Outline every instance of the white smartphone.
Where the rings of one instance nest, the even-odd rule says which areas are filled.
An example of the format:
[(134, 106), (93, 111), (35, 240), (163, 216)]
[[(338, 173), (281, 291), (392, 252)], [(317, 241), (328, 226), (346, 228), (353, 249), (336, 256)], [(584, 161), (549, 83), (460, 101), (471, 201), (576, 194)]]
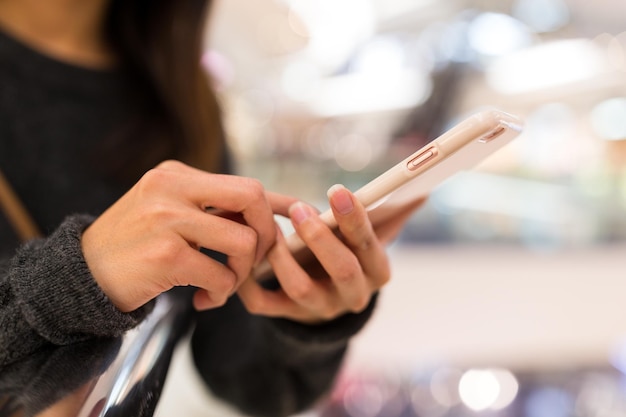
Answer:
[[(523, 123), (518, 117), (498, 110), (485, 110), (469, 117), (368, 183), (353, 193), (367, 209), (370, 219), (374, 226), (388, 220), (408, 204), (428, 195), (435, 187), (459, 171), (470, 169), (510, 142), (522, 131)], [(292, 234), (286, 237), (287, 244), (298, 260), (302, 262), (310, 255), (305, 244), (296, 234)], [(273, 274), (268, 263), (264, 262), (256, 268), (253, 274), (256, 279), (265, 279)], [(334, 229), (337, 225), (330, 209), (320, 215), (324, 222)]]

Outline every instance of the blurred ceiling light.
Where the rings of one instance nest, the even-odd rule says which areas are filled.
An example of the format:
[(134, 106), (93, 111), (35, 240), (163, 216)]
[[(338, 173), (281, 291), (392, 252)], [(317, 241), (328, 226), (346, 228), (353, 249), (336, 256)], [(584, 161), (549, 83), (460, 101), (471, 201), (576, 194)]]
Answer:
[(565, 102), (548, 102), (538, 106), (525, 117), (525, 126), (522, 140), (518, 140), (512, 145), (516, 147), (519, 164), (531, 171), (553, 178), (569, 175), (591, 166), (595, 166), (603, 157), (603, 148), (595, 138), (591, 138), (585, 129), (581, 129), (580, 117), (574, 107)]
[(570, 17), (569, 9), (564, 0), (517, 0), (513, 7), (513, 15), (537, 32), (541, 33), (557, 31), (569, 23)]
[(471, 22), (468, 29), (468, 39), (470, 47), (479, 53), (488, 56), (498, 56), (518, 50), (528, 46), (532, 43), (532, 34), (526, 26), (519, 21), (510, 16), (499, 13), (487, 12), (489, 13), (482, 13)]
[(334, 154), (336, 162), (342, 169), (352, 172), (357, 172), (363, 170), (373, 160), (373, 146), (366, 137), (356, 134), (349, 134), (339, 139), (335, 146)]
[(613, 98), (604, 101), (595, 106), (591, 113), (591, 120), (592, 126), (597, 135), (603, 139), (613, 141), (626, 139), (626, 98)]
[(557, 87), (591, 79), (607, 72), (606, 55), (591, 41), (584, 39), (572, 39), (552, 42), (536, 46), (499, 58), (487, 68), (486, 75), (488, 84), (497, 91), (506, 94), (515, 94), (524, 93)]
[(286, 95), (291, 99), (295, 101), (306, 101), (312, 99), (318, 88), (318, 85), (321, 81), (321, 75), (318, 67), (305, 60), (296, 60), (286, 66), (281, 77), (281, 86)]
[(244, 105), (248, 108), (248, 112), (256, 125), (260, 127), (270, 123), (276, 111), (276, 105), (275, 100), (271, 93), (267, 90), (258, 88), (253, 88), (242, 92), (239, 96), (242, 101), (243, 99)]
[(367, 43), (357, 55), (353, 62), (352, 69), (356, 72), (384, 74), (388, 74), (403, 69), (406, 59), (405, 51), (400, 41), (395, 38), (388, 36), (383, 37), (378, 37)]
[(626, 31), (616, 36), (607, 33), (603, 33), (597, 36), (593, 40), (594, 44), (599, 48), (605, 51), (607, 58), (607, 63), (609, 67), (615, 70), (626, 70)]
[(497, 379), (491, 371), (487, 370), (481, 370), (473, 369), (464, 373), (459, 382), (459, 394), (462, 401), (466, 406), (475, 411), (481, 411), (490, 408), (496, 401), (500, 393), (501, 388)]
[(370, 1), (358, 0), (343, 0), (338, 2), (331, 0), (285, 0), (290, 8), (291, 22), (296, 15), (302, 23), (297, 29), (297, 33), (303, 33), (304, 27), (310, 39), (307, 47), (306, 52), (313, 60), (325, 70), (331, 71), (344, 64), (357, 45), (371, 36), (375, 31), (375, 13)]
[(462, 19), (449, 22), (436, 21), (429, 24), (420, 32), (417, 40), (418, 52), (409, 56), (409, 60), (417, 60), (423, 67), (425, 63), (431, 67), (448, 65), (450, 61), (457, 62), (471, 62), (474, 58), (475, 52), (468, 48), (468, 43), (467, 36), (469, 24), (465, 19)]
[(450, 61), (457, 62), (471, 62), (474, 57), (472, 50), (468, 46), (468, 38), (467, 40), (469, 24), (466, 20), (452, 21), (447, 25), (446, 29), (438, 43), (438, 54), (445, 65)]
[(322, 121), (308, 128), (304, 135), (303, 146), (303, 151), (309, 156), (321, 159), (330, 159), (334, 157), (335, 153), (335, 145), (340, 135), (332, 122)]
[(491, 409), (498, 410), (508, 407), (516, 398), (519, 390), (519, 384), (514, 374), (508, 370), (504, 369), (491, 369), (492, 372), (499, 383), (500, 387), (500, 393), (495, 402), (491, 405)]
[(389, 111), (411, 108), (424, 102), (431, 92), (432, 82), (427, 75), (417, 71), (404, 69), (396, 72), (391, 76), (381, 76), (377, 74), (349, 74), (326, 79), (318, 85), (313, 99), (308, 103), (314, 112), (321, 116), (329, 117), (372, 112)]
[(466, 406), (475, 411), (480, 411), (489, 409), (494, 410), (499, 410), (504, 408), (511, 404), (517, 396), (519, 385), (514, 375), (509, 370), (494, 368), (496, 369), (475, 369), (469, 370), (462, 375), (459, 384), (459, 394), (461, 399)]
[(607, 48), (607, 52), (608, 58), (610, 65), (616, 69), (626, 69), (625, 61), (625, 55), (624, 46), (617, 37), (612, 39)]
[[(380, 20), (384, 21), (394, 19), (405, 16), (409, 13), (422, 9), (432, 7), (436, 2), (436, 0), (395, 0), (391, 1), (387, 0), (370, 0), (374, 5)], [(437, 7), (441, 7), (443, 2), (438, 2)]]

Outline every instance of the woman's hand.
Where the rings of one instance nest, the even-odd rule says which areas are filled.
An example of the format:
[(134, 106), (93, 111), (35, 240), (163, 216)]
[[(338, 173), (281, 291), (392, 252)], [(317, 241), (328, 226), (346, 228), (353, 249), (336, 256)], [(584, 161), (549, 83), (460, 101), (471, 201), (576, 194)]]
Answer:
[(329, 201), (340, 232), (341, 239), (320, 219), (316, 210), (300, 201), (287, 207), (274, 201), (272, 205), (277, 213), (286, 214), (290, 217), (297, 233), (316, 257), (317, 262), (308, 264), (304, 270), (289, 252), (282, 234), (278, 234), (276, 244), (266, 256), (282, 288), (276, 291), (266, 290), (250, 278), (240, 287), (238, 294), (249, 311), (255, 314), (286, 318), (311, 323), (332, 319), (347, 312), (359, 312), (366, 308), (373, 294), (390, 280), (389, 262), (384, 245), (394, 238), (412, 213), (424, 201), (418, 201), (399, 215), (374, 230), (365, 209), (352, 193), (342, 186), (336, 186), (329, 190)]
[[(273, 213), (263, 188), (258, 181), (247, 178), (207, 173), (174, 161), (167, 161), (145, 174), (132, 189), (100, 216), (83, 234), (82, 247), (86, 261), (95, 279), (104, 292), (121, 311), (132, 311), (172, 287), (191, 285), (204, 289), (195, 293), (194, 304), (199, 310), (222, 305), (248, 276), (254, 264), (260, 261), (275, 241), (276, 231)], [(200, 247), (214, 250), (229, 256), (225, 265), (198, 251)], [(207, 207), (237, 214), (241, 221), (207, 213)]]

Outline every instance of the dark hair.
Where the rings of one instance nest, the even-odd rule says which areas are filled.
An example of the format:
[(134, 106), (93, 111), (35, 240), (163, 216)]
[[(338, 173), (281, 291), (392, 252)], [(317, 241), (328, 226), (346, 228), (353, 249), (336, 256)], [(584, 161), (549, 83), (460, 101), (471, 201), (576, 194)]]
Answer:
[(111, 0), (105, 28), (109, 40), (133, 86), (140, 109), (139, 116), (113, 143), (116, 164), (109, 165), (110, 169), (129, 177), (135, 177), (164, 159), (175, 158), (200, 168), (213, 171), (219, 169), (224, 145), (224, 136), (218, 104), (207, 75), (201, 64), (204, 31), (211, 0)]

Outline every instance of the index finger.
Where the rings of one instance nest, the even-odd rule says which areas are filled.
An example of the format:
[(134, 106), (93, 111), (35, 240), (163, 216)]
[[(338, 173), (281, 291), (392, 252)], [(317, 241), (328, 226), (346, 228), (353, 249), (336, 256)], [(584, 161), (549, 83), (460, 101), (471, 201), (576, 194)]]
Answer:
[(359, 260), (364, 271), (375, 288), (379, 288), (389, 280), (390, 271), (387, 255), (381, 242), (376, 235), (365, 209), (351, 192), (341, 185), (336, 185), (329, 189), (329, 200), (332, 211), (337, 221), (339, 229), (345, 243), (349, 247)]
[(257, 180), (248, 178), (226, 175), (220, 175), (213, 187), (213, 192), (204, 204), (226, 210), (241, 213), (246, 224), (257, 232), (258, 240), (255, 258), (256, 262), (260, 261), (275, 242), (276, 234), (273, 211), (265, 193), (264, 186)]
[(203, 210), (207, 207), (211, 207), (241, 214), (246, 224), (256, 232), (258, 238), (255, 258), (257, 262), (261, 260), (275, 241), (276, 233), (272, 208), (269, 202), (264, 188), (260, 181), (252, 178), (230, 175), (209, 173), (174, 161), (169, 161), (158, 166), (155, 172), (161, 171), (167, 175), (157, 175), (155, 181), (169, 183), (166, 189), (173, 190), (190, 203)]

